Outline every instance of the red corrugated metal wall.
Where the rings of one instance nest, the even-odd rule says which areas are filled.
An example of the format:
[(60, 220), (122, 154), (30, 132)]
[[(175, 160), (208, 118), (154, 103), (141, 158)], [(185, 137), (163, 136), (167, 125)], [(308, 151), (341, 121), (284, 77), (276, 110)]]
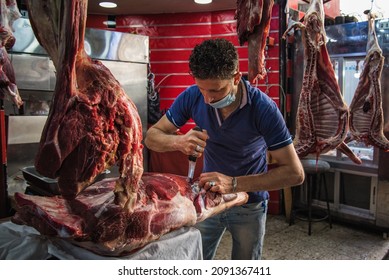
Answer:
[[(240, 58), (240, 71), (246, 76), (248, 69), (248, 56), (247, 45), (240, 46), (236, 32), (235, 10), (197, 13), (185, 13), (150, 15), (132, 15), (116, 17), (116, 28), (112, 30), (149, 36), (150, 60), (151, 70), (155, 75), (155, 84), (159, 86), (160, 106), (162, 111), (166, 111), (180, 92), (190, 85), (194, 83), (193, 78), (189, 75), (188, 60), (191, 51), (195, 45), (209, 38), (224, 38), (231, 41), (237, 48)], [(269, 71), (266, 79), (260, 82), (257, 86), (275, 100), (279, 104), (280, 85), (279, 66), (279, 5), (274, 5), (272, 13), (271, 27), (269, 36), (275, 39), (275, 45), (268, 47), (266, 54), (266, 67)], [(88, 15), (87, 27), (107, 29), (103, 22), (108, 18), (104, 16)], [(278, 214), (280, 210), (280, 198), (279, 191), (271, 192), (271, 200), (268, 212)], [(180, 130), (184, 133), (193, 127), (194, 123), (190, 122)]]
[[(326, 17), (330, 17), (334, 18), (339, 15), (340, 15), (340, 0), (326, 0), (322, 3), (324, 3), (324, 10)], [(304, 2), (297, 0), (289, 0), (288, 3), (288, 7), (297, 11), (299, 10), (299, 3), (308, 7), (309, 6), (309, 2)], [(304, 12), (299, 12), (299, 19), (300, 19), (304, 17)]]

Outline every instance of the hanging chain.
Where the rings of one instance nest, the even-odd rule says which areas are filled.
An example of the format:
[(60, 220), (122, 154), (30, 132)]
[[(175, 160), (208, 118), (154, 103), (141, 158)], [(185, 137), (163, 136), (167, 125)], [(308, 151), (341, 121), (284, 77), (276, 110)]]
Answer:
[(151, 71), (151, 66), (149, 62), (148, 67), (148, 74), (147, 79), (148, 77), (148, 83), (147, 87), (148, 97), (151, 101), (154, 101), (158, 98), (157, 93), (155, 89), (155, 76)]

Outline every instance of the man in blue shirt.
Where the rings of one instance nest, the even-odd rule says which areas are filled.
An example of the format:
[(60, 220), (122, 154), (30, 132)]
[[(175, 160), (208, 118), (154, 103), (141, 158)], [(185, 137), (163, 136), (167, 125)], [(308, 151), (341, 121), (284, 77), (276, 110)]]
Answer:
[[(189, 61), (190, 71), (195, 80), (195, 85), (190, 86), (179, 95), (165, 115), (147, 131), (145, 143), (148, 148), (158, 152), (177, 151), (198, 157), (204, 154), (204, 164), (203, 171), (199, 178), (199, 185), (207, 190), (224, 194), (244, 191), (249, 194), (249, 200), (245, 205), (234, 207), (220, 214), (195, 225), (202, 233), (204, 259), (212, 259), (223, 234), (226, 229), (231, 233), (233, 240), (232, 259), (260, 259), (266, 223), (267, 203), (269, 196), (268, 191), (301, 184), (304, 179), (304, 172), (293, 145), (291, 137), (283, 118), (275, 103), (265, 94), (242, 79), (242, 74), (239, 70), (238, 54), (233, 44), (225, 39), (209, 39), (196, 46), (192, 52)], [(177, 135), (177, 129), (184, 125), (189, 119), (193, 119), (197, 126), (201, 127), (202, 131), (191, 130), (184, 135)], [(276, 168), (267, 171), (267, 153), (277, 164)]]

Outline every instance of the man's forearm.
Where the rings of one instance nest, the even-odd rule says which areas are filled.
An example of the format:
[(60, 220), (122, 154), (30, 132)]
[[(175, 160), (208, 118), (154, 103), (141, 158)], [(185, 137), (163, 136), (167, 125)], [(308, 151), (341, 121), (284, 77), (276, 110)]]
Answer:
[(163, 152), (174, 151), (179, 150), (177, 143), (177, 137), (181, 137), (179, 135), (175, 134), (168, 134), (156, 128), (151, 127), (146, 133), (145, 144), (149, 149), (158, 152)]
[(281, 166), (270, 170), (266, 173), (260, 174), (237, 177), (237, 191), (250, 191), (269, 190), (267, 191), (277, 190), (292, 186), (300, 185), (304, 179), (304, 173), (297, 168), (294, 171), (294, 167), (288, 166)]

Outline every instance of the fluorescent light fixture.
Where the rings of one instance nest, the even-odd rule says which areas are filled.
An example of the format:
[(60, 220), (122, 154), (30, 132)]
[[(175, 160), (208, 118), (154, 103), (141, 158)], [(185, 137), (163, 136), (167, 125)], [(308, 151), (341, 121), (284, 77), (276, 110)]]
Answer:
[(116, 21), (109, 20), (107, 21), (103, 21), (103, 24), (108, 25), (106, 26), (111, 25), (116, 25)]
[(101, 2), (98, 4), (102, 7), (107, 8), (116, 8), (117, 6), (117, 4), (113, 2)]
[(212, 3), (212, 0), (194, 0), (195, 3), (200, 4), (207, 4)]

